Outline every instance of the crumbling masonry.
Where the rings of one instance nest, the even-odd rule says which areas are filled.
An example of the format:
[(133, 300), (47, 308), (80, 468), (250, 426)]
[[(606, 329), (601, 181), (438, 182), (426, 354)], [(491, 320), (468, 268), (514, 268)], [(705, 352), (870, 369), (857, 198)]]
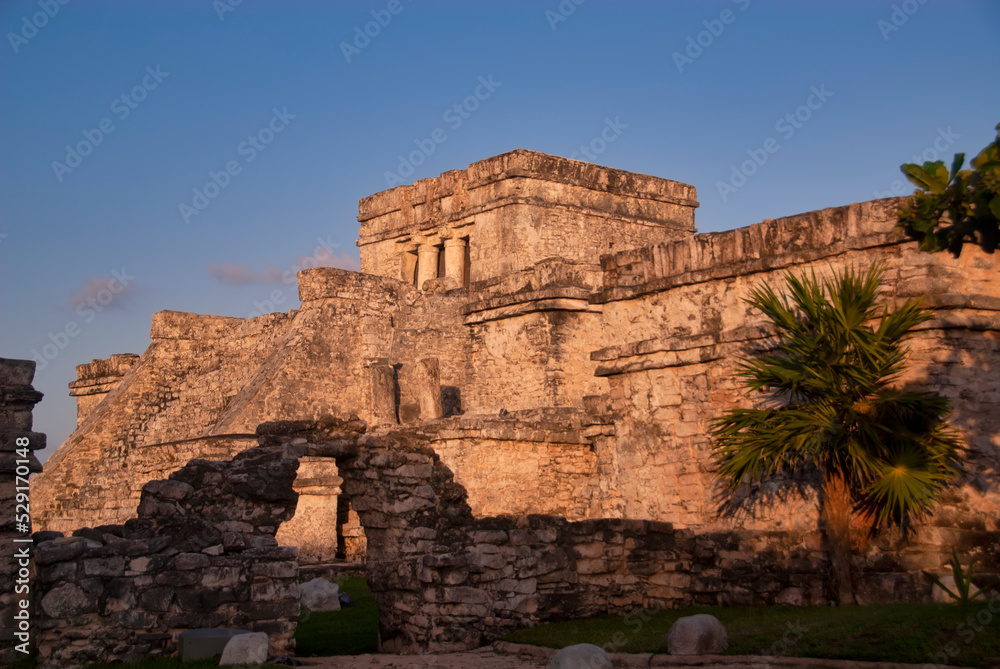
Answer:
[[(879, 200), (812, 212), (720, 233), (695, 234), (696, 192), (690, 185), (521, 150), (364, 198), (359, 204), (361, 273), (320, 267), (299, 273), (300, 309), (248, 319), (164, 312), (154, 315), (149, 346), (141, 356), (118, 356), (80, 366), (71, 392), (79, 398), (79, 426), (33, 480), (33, 511), (38, 526), (53, 530), (122, 523), (134, 515), (143, 484), (166, 476), (193, 458), (227, 460), (257, 443), (256, 427), (265, 421), (307, 421), (355, 415), (368, 425), (368, 435), (410, 434), (455, 475), (473, 518), (543, 514), (574, 520), (635, 519), (669, 524), (673, 533), (773, 537), (788, 554), (821, 549), (816, 496), (778, 492), (753, 515), (734, 519), (718, 515), (718, 488), (710, 466), (709, 422), (727, 409), (749, 403), (732, 374), (740, 357), (765, 336), (760, 318), (742, 299), (761, 281), (779, 286), (783, 272), (887, 263), (885, 300), (922, 296), (935, 315), (910, 342), (911, 366), (901, 383), (936, 390), (953, 400), (955, 424), (968, 443), (968, 473), (903, 549), (875, 542), (858, 556), (857, 568), (881, 583), (861, 593), (872, 601), (925, 595), (930, 585), (906, 575), (939, 568), (953, 547), (979, 558), (985, 573), (998, 571), (1000, 503), (1000, 286), (997, 257), (968, 246), (960, 258), (922, 252), (893, 230), (899, 199)], [(280, 543), (297, 545), (306, 562), (358, 553), (367, 502), (336, 459), (305, 455), (297, 472), (297, 514), (277, 532)], [(718, 601), (771, 601), (774, 597), (737, 583), (711, 591)], [(825, 601), (828, 593), (813, 584), (784, 585), (782, 599), (791, 603)], [(713, 554), (718, 562), (747, 559), (765, 547), (734, 538), (736, 548)], [(679, 580), (673, 580), (676, 601), (698, 601)], [(415, 631), (402, 646), (430, 642)]]

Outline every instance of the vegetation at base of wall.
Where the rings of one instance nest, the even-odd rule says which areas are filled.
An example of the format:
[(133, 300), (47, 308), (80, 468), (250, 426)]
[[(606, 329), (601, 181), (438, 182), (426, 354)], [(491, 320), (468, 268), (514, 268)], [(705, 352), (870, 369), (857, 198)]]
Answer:
[[(580, 643), (592, 643), (612, 652), (641, 653), (667, 653), (667, 635), (672, 624), (680, 617), (703, 613), (716, 616), (727, 629), (728, 645), (725, 655), (758, 655), (914, 663), (980, 667), (985, 658), (1000, 657), (1000, 599), (993, 599), (994, 614), (985, 602), (969, 606), (901, 604), (837, 607), (703, 607), (663, 610), (625, 617), (609, 616), (541, 625), (509, 634), (505, 641), (557, 648)], [(623, 642), (615, 648), (615, 640)]]
[(363, 577), (353, 576), (344, 576), (332, 581), (339, 585), (341, 591), (350, 597), (351, 605), (339, 611), (323, 612), (310, 612), (306, 615), (301, 616), (295, 634), (297, 657), (315, 656), (354, 655), (377, 652), (379, 610), (374, 596)]

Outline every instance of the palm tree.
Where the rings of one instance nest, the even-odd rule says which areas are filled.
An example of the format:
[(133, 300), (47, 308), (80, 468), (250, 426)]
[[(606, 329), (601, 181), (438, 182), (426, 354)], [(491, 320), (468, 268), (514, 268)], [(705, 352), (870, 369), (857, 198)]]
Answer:
[(931, 392), (902, 391), (892, 385), (904, 368), (907, 351), (902, 344), (914, 327), (932, 318), (918, 300), (910, 300), (893, 310), (875, 304), (885, 268), (873, 265), (866, 273), (849, 269), (821, 281), (812, 275), (785, 274), (789, 294), (780, 298), (768, 284), (755, 288), (746, 301), (764, 313), (774, 329), (774, 347), (762, 356), (742, 361), (737, 373), (748, 390), (766, 393), (760, 408), (732, 409), (716, 420), (713, 427), (715, 463), (729, 495), (735, 497), (742, 483), (759, 483), (767, 479), (794, 478), (812, 472), (822, 475), (821, 509), (839, 604), (855, 603), (850, 568), (850, 525), (855, 515), (866, 521), (874, 532), (889, 525), (906, 529), (930, 510), (939, 492), (960, 474), (959, 439), (947, 424), (949, 400)]

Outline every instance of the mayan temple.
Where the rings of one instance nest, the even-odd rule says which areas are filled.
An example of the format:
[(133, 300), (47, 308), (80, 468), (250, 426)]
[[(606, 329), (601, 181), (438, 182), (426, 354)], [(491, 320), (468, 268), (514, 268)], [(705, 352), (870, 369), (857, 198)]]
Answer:
[[(765, 339), (762, 318), (743, 301), (756, 284), (782, 285), (784, 272), (887, 265), (882, 297), (888, 302), (921, 295), (935, 314), (909, 342), (911, 364), (900, 383), (941, 393), (953, 402), (953, 423), (968, 444), (967, 473), (903, 547), (875, 542), (858, 556), (869, 602), (923, 597), (915, 580), (921, 569), (939, 569), (955, 546), (984, 548), (983, 573), (996, 572), (1000, 561), (1000, 411), (1000, 286), (997, 257), (968, 244), (960, 258), (923, 252), (894, 229), (899, 199), (874, 200), (755, 223), (732, 231), (698, 234), (695, 227), (696, 190), (687, 184), (524, 150), (517, 150), (364, 198), (359, 203), (361, 272), (319, 267), (298, 273), (299, 309), (247, 319), (165, 311), (154, 315), (147, 350), (80, 365), (69, 390), (78, 400), (78, 427), (31, 481), (35, 529), (62, 531), (118, 524), (135, 517), (144, 484), (166, 478), (192, 460), (227, 461), (260, 443), (313, 444), (298, 456), (294, 517), (279, 525), (277, 543), (297, 547), (300, 565), (359, 558), (374, 549), (372, 533), (393, 526), (364, 520), (374, 504), (358, 463), (371, 467), (372, 485), (401, 476), (384, 508), (414, 514), (419, 485), (446, 500), (452, 474), (472, 515), (463, 519), (552, 517), (572, 529), (616, 521), (619, 534), (639, 537), (647, 526), (686, 534), (716, 560), (697, 573), (643, 576), (581, 551), (573, 568), (616, 585), (603, 611), (635, 601), (628, 589), (644, 578), (645, 596), (692, 601), (772, 601), (825, 604), (830, 595), (816, 577), (787, 577), (756, 589), (737, 565), (764, 553), (777, 560), (820, 555), (819, 510), (812, 493), (778, 495), (755, 514), (733, 518), (719, 514), (719, 486), (712, 472), (710, 424), (727, 409), (751, 404), (733, 373), (741, 357)], [(392, 469), (363, 449), (413, 439), (412, 470)], [(402, 633), (398, 648), (474, 647), (470, 640), (449, 642), (428, 627)], [(320, 436), (301, 427), (309, 422), (356, 434), (360, 452), (342, 445), (355, 437)], [(293, 423), (285, 438), (257, 426)], [(485, 541), (496, 528), (482, 526), (468, 541)], [(541, 614), (516, 605), (510, 610), (536, 622)], [(536, 518), (518, 525), (545, 538)], [(424, 559), (425, 568), (445, 569), (444, 562)]]

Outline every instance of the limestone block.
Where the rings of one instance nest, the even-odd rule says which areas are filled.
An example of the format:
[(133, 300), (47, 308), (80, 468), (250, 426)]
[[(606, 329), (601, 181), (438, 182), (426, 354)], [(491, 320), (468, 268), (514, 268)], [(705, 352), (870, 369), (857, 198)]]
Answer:
[(595, 645), (586, 643), (568, 646), (558, 651), (549, 664), (547, 669), (612, 669), (613, 665), (607, 652)]
[(416, 363), (413, 376), (415, 385), (414, 391), (420, 407), (420, 415), (423, 420), (434, 420), (443, 417), (443, 409), (441, 397), (439, 362), (437, 358), (423, 358)]
[(369, 365), (372, 420), (372, 425), (396, 424), (396, 384), (393, 367), (387, 363)]
[(728, 640), (725, 628), (720, 621), (713, 616), (706, 614), (699, 614), (692, 616), (681, 617), (673, 624), (668, 633), (667, 642), (669, 655), (692, 655), (719, 654), (727, 648)]
[(340, 610), (339, 586), (323, 578), (316, 578), (299, 585), (301, 605), (315, 612)]
[(250, 633), (233, 636), (226, 645), (218, 666), (249, 664), (254, 665), (264, 664), (268, 657), (268, 635), (264, 633)]
[(71, 617), (96, 611), (98, 602), (95, 595), (87, 592), (76, 584), (65, 583), (47, 592), (43, 598), (41, 604), (42, 611), (49, 617), (54, 619)]

